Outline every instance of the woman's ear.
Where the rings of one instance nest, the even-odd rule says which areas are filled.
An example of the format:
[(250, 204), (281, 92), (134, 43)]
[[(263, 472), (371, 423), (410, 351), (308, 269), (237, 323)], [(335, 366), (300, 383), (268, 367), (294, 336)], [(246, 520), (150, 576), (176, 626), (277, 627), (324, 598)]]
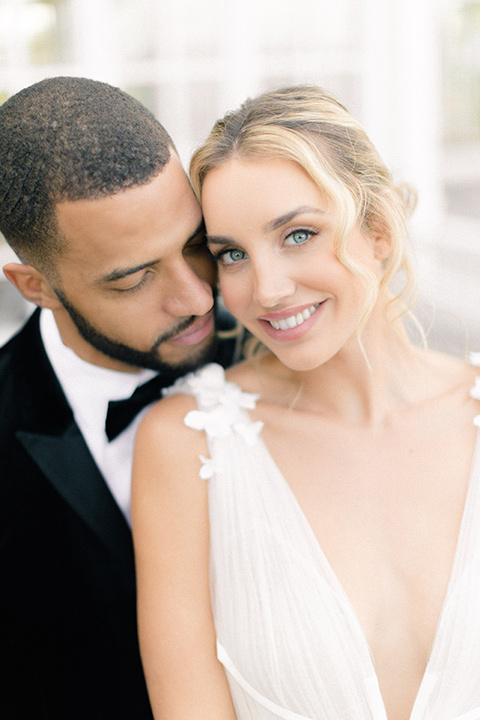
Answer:
[(374, 255), (376, 259), (383, 260), (387, 259), (390, 254), (391, 248), (391, 244), (389, 239), (385, 235), (381, 234), (374, 234), (373, 238), (374, 244)]
[(376, 216), (371, 216), (368, 220), (368, 231), (373, 243), (374, 256), (376, 259), (383, 260), (387, 259), (391, 251), (391, 243), (388, 231), (384, 221)]
[(11, 262), (7, 264), (2, 268), (5, 276), (17, 289), (25, 299), (40, 307), (44, 307), (52, 309), (58, 309), (61, 305), (54, 291), (45, 277), (42, 273), (32, 266), (27, 264)]

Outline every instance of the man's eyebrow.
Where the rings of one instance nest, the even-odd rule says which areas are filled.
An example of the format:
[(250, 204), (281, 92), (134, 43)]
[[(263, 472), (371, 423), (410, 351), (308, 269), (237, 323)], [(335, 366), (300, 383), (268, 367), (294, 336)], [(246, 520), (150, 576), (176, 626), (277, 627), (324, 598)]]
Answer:
[[(305, 213), (325, 215), (325, 210), (317, 207), (309, 206), (300, 206), (268, 222), (263, 228), (264, 232), (267, 232), (275, 230), (293, 220), (297, 215)], [(227, 238), (222, 236), (208, 235), (207, 236), (208, 243), (214, 245), (222, 245), (229, 244), (231, 241)]]
[(101, 284), (108, 283), (120, 280), (144, 269), (151, 266), (160, 261), (159, 258), (151, 261), (143, 263), (137, 266), (128, 268), (117, 268), (114, 270), (96, 280), (96, 284)]
[[(123, 279), (142, 270), (160, 262), (160, 257), (133, 267), (127, 268), (117, 268), (96, 280), (96, 284), (100, 284), (109, 283)], [(194, 239), (205, 230), (204, 221), (202, 220), (194, 232), (190, 235), (184, 245), (186, 245)]]

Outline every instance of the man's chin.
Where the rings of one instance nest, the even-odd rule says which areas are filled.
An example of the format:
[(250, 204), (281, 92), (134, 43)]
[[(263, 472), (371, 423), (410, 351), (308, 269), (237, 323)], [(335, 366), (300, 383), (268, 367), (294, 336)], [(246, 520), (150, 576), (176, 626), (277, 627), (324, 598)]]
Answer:
[[(168, 343), (168, 339), (159, 339), (158, 344), (149, 351), (145, 352), (119, 342), (100, 331), (71, 304), (61, 289), (55, 288), (56, 294), (69, 316), (79, 334), (99, 355), (99, 360), (104, 359), (106, 367), (122, 370), (145, 368), (160, 372), (173, 378), (178, 377), (196, 368), (213, 359), (216, 351), (217, 343), (213, 330), (210, 336), (203, 339), (201, 343), (187, 347), (176, 346)], [(184, 330), (194, 323), (189, 322)], [(99, 361), (100, 365), (105, 364)]]
[(195, 349), (190, 348), (188, 352), (178, 353), (178, 357), (170, 357), (160, 358), (154, 361), (150, 369), (154, 369), (166, 374), (178, 377), (192, 371), (205, 364), (215, 359), (218, 342), (216, 337), (214, 336), (205, 344)]

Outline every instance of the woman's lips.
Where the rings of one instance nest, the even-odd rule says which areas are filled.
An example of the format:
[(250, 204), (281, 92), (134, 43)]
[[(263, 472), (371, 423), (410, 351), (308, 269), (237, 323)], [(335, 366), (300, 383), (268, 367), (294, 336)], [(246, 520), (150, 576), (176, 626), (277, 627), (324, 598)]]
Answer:
[(261, 316), (257, 319), (263, 330), (272, 338), (279, 341), (287, 341), (294, 340), (304, 335), (316, 321), (323, 306), (326, 301), (290, 309), (281, 313), (273, 313)]

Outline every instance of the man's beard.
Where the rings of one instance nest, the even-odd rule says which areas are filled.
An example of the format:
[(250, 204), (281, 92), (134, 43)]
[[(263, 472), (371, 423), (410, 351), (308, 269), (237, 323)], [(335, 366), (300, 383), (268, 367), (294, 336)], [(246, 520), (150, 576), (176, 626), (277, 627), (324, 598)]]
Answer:
[(193, 349), (188, 357), (177, 363), (166, 363), (159, 358), (158, 351), (161, 344), (171, 339), (191, 326), (198, 316), (192, 316), (180, 322), (176, 328), (159, 336), (149, 351), (141, 351), (114, 340), (105, 335), (94, 327), (70, 302), (61, 290), (55, 287), (55, 293), (75, 325), (80, 335), (94, 348), (110, 358), (135, 367), (152, 369), (173, 378), (178, 377), (213, 359), (217, 348), (217, 340), (215, 335), (208, 344), (197, 349)]

